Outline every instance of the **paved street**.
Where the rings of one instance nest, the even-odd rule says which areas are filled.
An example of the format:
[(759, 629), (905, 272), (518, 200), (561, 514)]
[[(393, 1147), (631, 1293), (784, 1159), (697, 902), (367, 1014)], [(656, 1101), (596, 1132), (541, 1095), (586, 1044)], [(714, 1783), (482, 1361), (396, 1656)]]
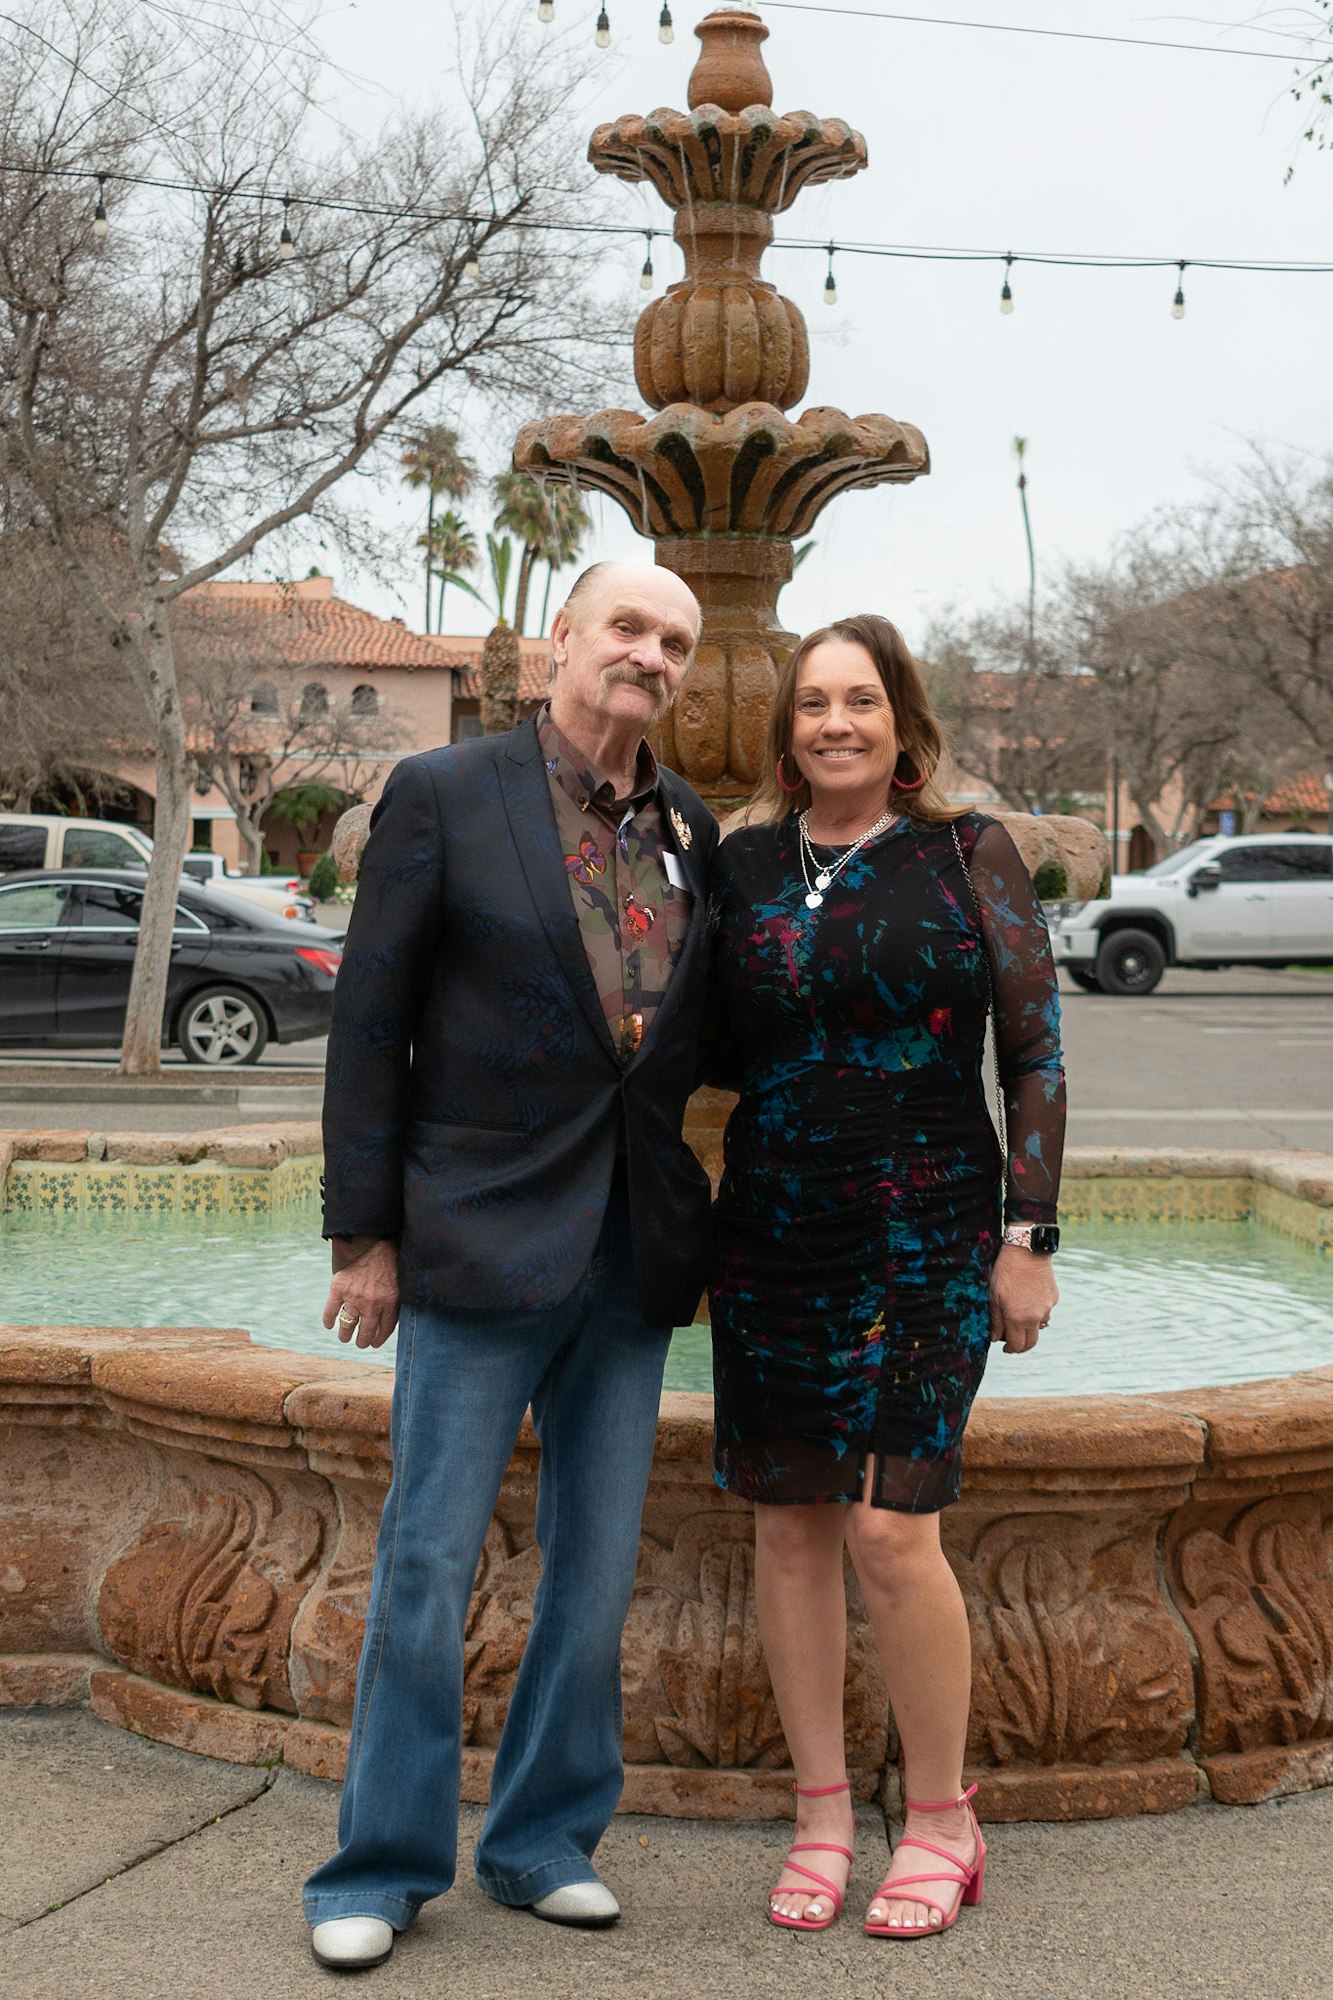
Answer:
[(1272, 1146), (1333, 1151), (1333, 975), (1238, 970), (1214, 973), (1170, 970), (1155, 993), (1140, 1000), (1084, 993), (1062, 981), (1062, 1002), (1070, 1100), (1069, 1142), (1081, 1145)]
[[(790, 1833), (784, 1826), (617, 1818), (598, 1856), (626, 1911), (617, 1928), (594, 1934), (559, 1929), (489, 1903), (472, 1881), (469, 1856), (481, 1814), (465, 1808), (458, 1888), (429, 1908), (386, 1967), (355, 1982), (369, 2000), (682, 2000), (882, 2000), (1225, 2000), (1326, 2000), (1330, 1990), (1327, 1891), (1319, 1861), (1333, 1839), (1333, 1790), (1249, 1808), (1197, 1806), (1160, 1818), (993, 1827), (985, 1901), (945, 1937), (902, 1946), (865, 1938), (858, 1921), (887, 1855), (883, 1820), (874, 1808), (861, 1809), (849, 1915), (825, 1935), (802, 1936), (768, 1926), (763, 1905)], [(17, 2000), (267, 2000), (346, 1990), (311, 1960), (297, 1896), (304, 1874), (333, 1848), (337, 1788), (293, 1773), (229, 1766), (129, 1737), (80, 1712), (0, 1715), (0, 1989)]]
[[(1333, 1150), (1333, 975), (1254, 971), (1171, 971), (1155, 994), (1138, 1000), (1086, 994), (1066, 983), (1062, 995), (1070, 1091), (1070, 1142), (1081, 1145), (1251, 1146)], [(77, 1085), (105, 1081), (115, 1062), (103, 1053), (75, 1055), (34, 1050), (0, 1060), (0, 1126), (71, 1125), (106, 1131), (177, 1131), (317, 1113), (324, 1044), (317, 1040), (270, 1048), (255, 1069), (227, 1072), (225, 1080), (248, 1100), (233, 1105), (188, 1103), (167, 1097), (151, 1103), (79, 1099)], [(38, 1068), (61, 1076), (61, 1102), (21, 1096), (24, 1073)], [(174, 1084), (188, 1089), (223, 1079), (179, 1059), (169, 1064)], [(291, 1076), (289, 1097), (266, 1081), (275, 1069)]]

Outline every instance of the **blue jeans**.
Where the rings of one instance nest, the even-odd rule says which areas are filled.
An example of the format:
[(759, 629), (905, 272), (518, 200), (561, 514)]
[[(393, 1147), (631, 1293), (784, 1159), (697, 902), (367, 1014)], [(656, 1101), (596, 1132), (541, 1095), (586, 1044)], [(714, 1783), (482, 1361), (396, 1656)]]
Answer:
[(646, 1325), (639, 1308), (627, 1203), (618, 1177), (592, 1263), (572, 1295), (550, 1311), (450, 1312), (407, 1308), (400, 1324), (391, 1432), (394, 1473), (380, 1525), (339, 1824), (339, 1851), (308, 1878), (303, 1900), (311, 1924), (347, 1915), (377, 1916), (401, 1931), (454, 1881), (460, 1777), (465, 1620), (481, 1550), (523, 1413), (530, 1404), (541, 1448), (536, 1527), (543, 1566), (532, 1623), (494, 1763), (489, 1807), (474, 1863), (483, 1890), (502, 1903), (523, 1906), (566, 1884), (595, 1878), (591, 1859), (622, 1790), (619, 1646), (636, 1573), (640, 1519), (654, 1452), (660, 1388), (671, 1329)]

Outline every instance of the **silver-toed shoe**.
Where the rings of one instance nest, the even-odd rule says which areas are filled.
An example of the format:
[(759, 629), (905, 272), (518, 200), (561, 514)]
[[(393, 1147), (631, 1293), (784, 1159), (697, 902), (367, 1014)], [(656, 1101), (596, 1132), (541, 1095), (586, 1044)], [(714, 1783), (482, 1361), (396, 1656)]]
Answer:
[(325, 1921), (315, 1926), (311, 1933), (311, 1947), (317, 1961), (332, 1969), (355, 1970), (370, 1968), (389, 1959), (394, 1943), (394, 1931), (389, 1923), (376, 1917), (351, 1916)]
[(619, 1919), (621, 1912), (616, 1898), (607, 1886), (599, 1880), (577, 1882), (557, 1888), (528, 1906), (534, 1915), (553, 1923), (586, 1928), (601, 1928), (610, 1926)]

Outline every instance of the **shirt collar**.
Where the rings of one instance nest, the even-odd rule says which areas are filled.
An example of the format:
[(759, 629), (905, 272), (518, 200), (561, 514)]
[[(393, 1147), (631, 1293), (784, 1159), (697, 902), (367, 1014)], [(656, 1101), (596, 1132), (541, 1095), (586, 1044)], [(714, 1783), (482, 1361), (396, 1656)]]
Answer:
[(617, 799), (612, 784), (553, 722), (548, 705), (541, 709), (537, 721), (538, 740), (549, 777), (559, 784), (580, 810), (596, 809), (608, 815), (640, 810), (656, 794), (659, 778), (657, 762), (646, 740), (640, 743), (633, 788), (628, 797)]

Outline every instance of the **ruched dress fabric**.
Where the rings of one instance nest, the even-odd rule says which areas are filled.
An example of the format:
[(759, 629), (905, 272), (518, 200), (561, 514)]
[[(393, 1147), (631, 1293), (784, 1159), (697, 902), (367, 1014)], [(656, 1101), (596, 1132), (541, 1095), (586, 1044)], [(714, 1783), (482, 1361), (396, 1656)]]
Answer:
[[(816, 910), (807, 909), (796, 817), (735, 831), (718, 850), (714, 949), (722, 1054), (716, 1079), (741, 1093), (726, 1127), (712, 1290), (717, 1478), (720, 1486), (765, 1504), (869, 1501), (908, 1512), (934, 1512), (958, 1498), (963, 1433), (989, 1350), (989, 1281), (1002, 1219), (1055, 1222), (1065, 1118), (1057, 988), (1047, 932), (1028, 872), (1000, 821), (973, 814), (956, 821), (965, 870), (949, 826), (899, 821), (847, 863)], [(985, 1027), (992, 993), (1009, 1154), (1007, 1175), (986, 1100)]]

